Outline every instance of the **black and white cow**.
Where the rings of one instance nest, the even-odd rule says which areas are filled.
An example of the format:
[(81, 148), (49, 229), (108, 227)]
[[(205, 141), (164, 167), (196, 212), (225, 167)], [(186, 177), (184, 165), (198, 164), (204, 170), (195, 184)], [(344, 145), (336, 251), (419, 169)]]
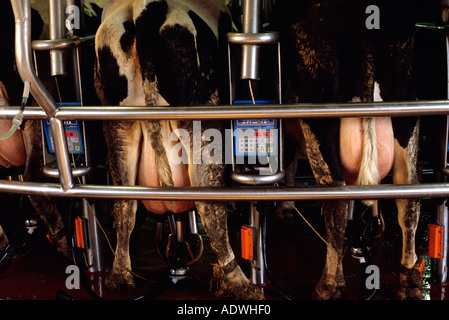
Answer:
[[(274, 9), (273, 25), (282, 32), (284, 71), (289, 78), (285, 102), (293, 103), (368, 102), (373, 101), (375, 82), (379, 83), (381, 98), (385, 101), (416, 101), (412, 77), (413, 31), (414, 26), (412, 5), (406, 1), (362, 1), (348, 0), (324, 1), (314, 0), (300, 1), (278, 0)], [(415, 117), (395, 118), (340, 118), (295, 120), (285, 124), (289, 135), (297, 138), (309, 161), (318, 185), (325, 186), (378, 184), (392, 169), (394, 184), (410, 184), (418, 182), (416, 165), (418, 145), (419, 119)], [(314, 297), (321, 299), (332, 299), (340, 296), (345, 284), (342, 262), (345, 231), (347, 223), (348, 201), (324, 201), (322, 205), (328, 245), (325, 266), (320, 280), (314, 291)], [(403, 245), (398, 298), (420, 298), (422, 281), (413, 268), (418, 259), (415, 250), (415, 234), (420, 212), (420, 201), (413, 199), (397, 199), (398, 218), (403, 234)], [(376, 5), (381, 16), (371, 16), (380, 20), (380, 29), (370, 27), (375, 21), (367, 21), (373, 12), (367, 9), (369, 5)], [(373, 205), (373, 201), (367, 201), (367, 205)]]
[[(96, 51), (97, 55), (96, 78), (97, 93), (104, 105), (141, 106), (181, 106), (208, 104), (217, 104), (226, 90), (222, 90), (226, 77), (226, 60), (223, 54), (225, 34), (231, 30), (231, 20), (226, 6), (218, 0), (113, 0), (104, 9), (102, 23), (96, 35)], [(108, 148), (109, 169), (115, 185), (168, 186), (223, 186), (225, 181), (225, 162), (203, 161), (195, 163), (194, 158), (200, 155), (209, 142), (201, 141), (201, 148), (193, 149), (193, 129), (191, 121), (105, 121), (103, 129)], [(228, 239), (226, 206), (224, 202), (180, 201), (143, 201), (147, 210), (157, 214), (168, 212), (178, 213), (185, 212), (195, 205), (199, 213), (213, 249), (216, 253), (218, 262), (214, 269), (214, 275), (218, 280), (217, 296), (232, 293), (236, 298), (249, 299), (264, 298), (259, 289), (249, 282), (238, 265)], [(134, 286), (129, 253), (129, 239), (134, 226), (137, 200), (115, 200), (113, 211), (117, 233), (117, 243), (113, 267), (107, 279), (108, 287)], [(174, 159), (179, 153), (168, 152), (180, 142), (188, 161), (179, 163)], [(201, 133), (210, 128), (220, 129), (221, 123), (204, 121), (201, 124)], [(179, 137), (173, 141), (172, 133), (188, 132), (189, 139)], [(222, 154), (220, 149), (214, 149), (214, 156)]]

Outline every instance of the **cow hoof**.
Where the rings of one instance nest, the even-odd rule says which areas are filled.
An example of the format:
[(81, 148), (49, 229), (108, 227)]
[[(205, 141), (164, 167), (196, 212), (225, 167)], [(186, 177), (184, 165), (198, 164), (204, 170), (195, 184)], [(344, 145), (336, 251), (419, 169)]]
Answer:
[(264, 300), (264, 296), (260, 288), (259, 288), (248, 280), (238, 265), (231, 271), (227, 272), (225, 266), (224, 268), (216, 265), (214, 267), (214, 274), (213, 281), (217, 284), (217, 288), (215, 294), (218, 297), (233, 297), (240, 300)]
[(73, 259), (71, 246), (70, 246), (68, 241), (67, 236), (63, 236), (62, 238), (55, 240), (54, 241), (57, 251), (63, 255), (66, 258), (70, 260), (72, 260)]
[(402, 265), (401, 264), (400, 273), (399, 284), (399, 288), (396, 294), (396, 300), (421, 300), (422, 298), (423, 280), (423, 276), (417, 268), (409, 269)]
[(276, 208), (275, 213), (278, 218), (282, 220), (293, 220), (295, 216), (295, 205), (294, 201), (281, 201), (277, 207)]
[(340, 299), (345, 288), (345, 284), (344, 280), (341, 281), (337, 283), (333, 282), (332, 282), (327, 283), (320, 281), (313, 292), (312, 291), (311, 298), (314, 300), (335, 300)]
[(112, 272), (107, 275), (105, 282), (105, 286), (109, 289), (115, 291), (128, 291), (136, 288), (135, 283), (133, 279), (133, 277), (130, 273), (125, 271), (124, 273), (116, 272)]

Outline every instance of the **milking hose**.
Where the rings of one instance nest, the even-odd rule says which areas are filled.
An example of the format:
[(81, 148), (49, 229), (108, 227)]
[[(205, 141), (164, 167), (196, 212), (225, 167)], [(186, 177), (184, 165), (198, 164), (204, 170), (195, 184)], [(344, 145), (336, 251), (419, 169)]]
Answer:
[(10, 130), (5, 134), (0, 136), (0, 140), (5, 140), (9, 138), (15, 133), (17, 129), (19, 129), (23, 121), (23, 113), (25, 109), (28, 99), (30, 91), (30, 85), (31, 85), (29, 81), (25, 81), (24, 84), (24, 90), (23, 92), (21, 106), (18, 114), (13, 118), (12, 122), (12, 126)]

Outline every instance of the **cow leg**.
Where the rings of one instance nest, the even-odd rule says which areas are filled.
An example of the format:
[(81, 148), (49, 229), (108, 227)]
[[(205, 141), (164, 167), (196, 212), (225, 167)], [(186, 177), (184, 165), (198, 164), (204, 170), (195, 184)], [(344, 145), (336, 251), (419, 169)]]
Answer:
[[(211, 246), (217, 257), (217, 263), (214, 267), (214, 281), (217, 285), (216, 296), (223, 296), (233, 295), (236, 299), (260, 300), (265, 298), (260, 289), (250, 282), (243, 272), (238, 264), (231, 246), (228, 234), (227, 221), (227, 208), (225, 202), (215, 201), (211, 202), (201, 201), (196, 201), (195, 204), (210, 242)], [(220, 126), (217, 123), (201, 122), (201, 136), (192, 136), (192, 123), (185, 123), (181, 125), (191, 134), (190, 146), (185, 145), (185, 150), (188, 150), (189, 156), (189, 174), (192, 186), (213, 187), (225, 186), (225, 164), (221, 162), (224, 158), (217, 157), (217, 154), (222, 155), (222, 147), (220, 143), (214, 143), (215, 149), (210, 149), (208, 155), (202, 154), (208, 144), (202, 138), (205, 130), (209, 128), (219, 130)], [(221, 159), (213, 164), (210, 159)], [(200, 149), (198, 143), (198, 139), (202, 140)], [(193, 159), (201, 159), (201, 162), (195, 161)], [(207, 156), (212, 158), (206, 159)]]
[(347, 221), (348, 201), (337, 200), (339, 201), (323, 202), (322, 207), (322, 211), (325, 219), (327, 242), (328, 243), (324, 270), (312, 296), (315, 299), (325, 300), (334, 299), (338, 299), (341, 295), (345, 287), (342, 259), (344, 254), (343, 249), (344, 237)]
[[(340, 297), (345, 285), (342, 262), (343, 254), (344, 237), (347, 221), (348, 201), (326, 201), (322, 203), (322, 211), (325, 221), (327, 241), (327, 248), (325, 264), (320, 280), (312, 294), (312, 298), (317, 299), (336, 299)], [(330, 169), (323, 159), (318, 142), (315, 136), (308, 125), (304, 121), (300, 121), (304, 139), (303, 148), (309, 160), (310, 165), (318, 184), (322, 186), (328, 186), (342, 184), (342, 182), (334, 181)]]
[[(214, 267), (214, 280), (217, 285), (216, 296), (224, 296), (233, 295), (236, 299), (255, 300), (262, 300), (264, 297), (260, 289), (250, 282), (239, 266), (235, 257), (229, 241), (227, 225), (227, 212), (225, 203), (221, 202), (207, 202), (199, 201), (195, 203), (212, 248), (217, 256), (217, 263)], [(201, 164), (199, 170), (206, 170), (210, 173), (220, 170), (219, 167), (214, 168), (210, 166), (202, 167)], [(217, 181), (210, 181), (211, 184)]]
[[(416, 99), (413, 82), (412, 72), (413, 60), (413, 35), (414, 25), (412, 7), (404, 0), (397, 1), (383, 1), (380, 9), (384, 14), (383, 23), (384, 27), (377, 39), (376, 45), (377, 51), (376, 56), (377, 62), (376, 71), (379, 81), (381, 94), (384, 101), (411, 101)], [(415, 251), (415, 235), (420, 213), (420, 201), (416, 199), (397, 199), (396, 203), (398, 210), (398, 219), (402, 232), (402, 253), (399, 288), (396, 298), (403, 299), (409, 298), (414, 299), (421, 298), (422, 280), (414, 268), (417, 258)], [(395, 184), (418, 184), (418, 178), (416, 166), (417, 162), (419, 119), (411, 118), (392, 118), (395, 141), (393, 169), (393, 180)]]
[[(280, 218), (291, 218), (294, 216), (295, 202), (293, 201), (280, 201), (278, 206), (276, 208), (276, 215)], [(284, 187), (294, 187), (294, 178), (297, 171), (298, 165), (298, 160), (297, 156), (294, 156), (292, 161), (287, 167), (284, 171), (285, 172)]]
[[(30, 201), (34, 208), (45, 224), (48, 230), (50, 240), (55, 244), (58, 251), (68, 258), (72, 259), (71, 250), (69, 235), (64, 225), (64, 222), (57, 205), (56, 199), (51, 197), (30, 196)], [(43, 158), (43, 151), (41, 129), (41, 121), (28, 120), (25, 124), (23, 134), (27, 157), (24, 175), (24, 181), (45, 181), (43, 170), (44, 165)]]
[[(294, 186), (294, 178), (298, 168), (298, 159), (297, 146), (298, 148), (304, 143), (301, 141), (301, 137), (298, 133), (299, 121), (298, 119), (284, 119), (283, 122), (284, 148), (284, 159), (285, 163), (290, 163), (286, 166), (285, 173), (285, 177), (284, 186)], [(280, 201), (280, 202), (276, 209), (276, 214), (280, 217), (289, 217), (295, 209), (295, 201)], [(292, 98), (294, 102), (297, 102), (296, 99)], [(287, 92), (291, 92), (291, 90)]]
[[(140, 122), (105, 122), (103, 128), (108, 150), (109, 169), (114, 185), (134, 186), (136, 182), (137, 170), (140, 151)], [(116, 290), (134, 288), (135, 284), (131, 272), (131, 262), (129, 250), (130, 237), (135, 225), (137, 206), (137, 200), (115, 200), (113, 205), (114, 225), (117, 236), (117, 240), (114, 259), (112, 269), (107, 276), (105, 284), (109, 289)]]
[[(399, 288), (397, 295), (397, 299), (421, 299), (423, 280), (419, 275), (418, 271), (413, 268), (418, 259), (416, 254), (415, 245), (415, 236), (420, 214), (420, 199), (397, 199), (396, 203), (398, 210), (398, 218), (399, 224), (402, 230), (402, 253), (400, 273)], [(418, 144), (419, 121), (418, 121), (413, 132), (413, 134), (408, 144), (405, 148), (395, 139), (395, 148), (393, 172), (393, 180), (395, 184), (413, 184), (418, 183), (416, 168), (416, 164)]]

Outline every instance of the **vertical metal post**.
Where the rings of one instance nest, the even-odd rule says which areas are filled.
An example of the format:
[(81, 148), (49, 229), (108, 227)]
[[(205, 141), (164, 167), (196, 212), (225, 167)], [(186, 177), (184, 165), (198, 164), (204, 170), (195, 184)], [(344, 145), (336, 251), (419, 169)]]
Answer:
[[(228, 48), (230, 104), (233, 104), (234, 94), (233, 94), (231, 50), (230, 43), (240, 43), (242, 47), (242, 52), (240, 74), (240, 80), (259, 80), (260, 43), (268, 44), (261, 38), (255, 41), (250, 44), (238, 41), (232, 38), (232, 33), (228, 37)], [(263, 236), (265, 231), (257, 207), (257, 202), (250, 201), (249, 225), (254, 229), (255, 244), (254, 242), (254, 258), (251, 263), (252, 267), (251, 274), (251, 282), (257, 285), (263, 285), (267, 280), (267, 271), (265, 268)], [(277, 168), (271, 173), (269, 182), (264, 175), (253, 175), (236, 173), (235, 169), (235, 156), (232, 157), (233, 180), (243, 184), (255, 184), (262, 185), (276, 182), (282, 179), (284, 175), (283, 168), (283, 153), (282, 122), (278, 119), (279, 145), (278, 152), (280, 157), (276, 159), (277, 164)], [(242, 34), (257, 34), (261, 32), (262, 0), (242, 0)], [(278, 51), (277, 55), (278, 79), (278, 93), (279, 104), (282, 104), (281, 91), (281, 69), (280, 44), (277, 37), (272, 33), (271, 44), (277, 44)], [(234, 153), (234, 137), (231, 137), (232, 151)], [(234, 125), (231, 121), (232, 131), (234, 134)]]
[(448, 268), (447, 264), (448, 250), (448, 243), (447, 239), (448, 235), (448, 229), (449, 223), (448, 214), (447, 201), (445, 201), (440, 205), (438, 206), (436, 219), (436, 223), (443, 226), (443, 253), (441, 259), (436, 259), (436, 272), (437, 282), (442, 284), (447, 282), (447, 276)]
[[(65, 0), (49, 0), (49, 32), (50, 40), (56, 40), (65, 38)], [(66, 75), (67, 73), (65, 62), (65, 50), (50, 50), (50, 57), (51, 75), (53, 76)]]
[[(259, 69), (260, 45), (246, 45), (246, 44), (242, 46), (242, 56), (241, 79), (259, 80)], [(260, 17), (261, 13), (261, 0), (242, 0), (243, 26), (243, 33), (256, 33), (260, 32), (261, 21)]]
[(73, 177), (71, 169), (71, 165), (67, 143), (65, 131), (63, 121), (59, 120), (55, 118), (50, 118), (50, 124), (54, 141), (55, 147), (56, 158), (59, 171), (59, 177), (61, 186), (64, 191), (68, 191), (74, 184)]
[(251, 278), (253, 284), (259, 285), (263, 285), (266, 281), (266, 274), (264, 257), (263, 250), (263, 234), (264, 230), (262, 230), (260, 218), (260, 214), (257, 209), (256, 202), (252, 201), (250, 204), (250, 226), (255, 228), (255, 234), (254, 259), (252, 263)]
[[(95, 214), (96, 210), (94, 204), (90, 205), (88, 199), (82, 199), (82, 208), (83, 216), (86, 220), (88, 225), (87, 224), (89, 247), (87, 250), (87, 256), (89, 268), (89, 272), (100, 272), (106, 269), (104, 267), (103, 257), (102, 253), (101, 236)], [(82, 183), (85, 184), (87, 183), (85, 175), (82, 178)]]

